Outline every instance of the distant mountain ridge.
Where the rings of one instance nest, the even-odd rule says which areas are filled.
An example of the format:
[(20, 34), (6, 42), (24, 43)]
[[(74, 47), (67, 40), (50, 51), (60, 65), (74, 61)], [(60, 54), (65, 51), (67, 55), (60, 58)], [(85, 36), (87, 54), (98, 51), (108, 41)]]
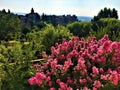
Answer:
[(11, 12), (18, 15), (26, 15), (28, 13), (18, 12)]
[(84, 16), (77, 16), (77, 19), (80, 21), (89, 21), (87, 22), (92, 21), (90, 20), (94, 17)]

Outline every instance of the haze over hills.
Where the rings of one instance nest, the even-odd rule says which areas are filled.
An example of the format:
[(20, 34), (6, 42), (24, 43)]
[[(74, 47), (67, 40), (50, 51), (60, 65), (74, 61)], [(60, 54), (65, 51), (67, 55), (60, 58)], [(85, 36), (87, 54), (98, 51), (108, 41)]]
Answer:
[(28, 13), (18, 12), (11, 12), (18, 15), (26, 15)]
[(87, 22), (92, 21), (90, 20), (94, 17), (86, 16), (77, 16), (78, 20), (81, 21), (89, 21)]

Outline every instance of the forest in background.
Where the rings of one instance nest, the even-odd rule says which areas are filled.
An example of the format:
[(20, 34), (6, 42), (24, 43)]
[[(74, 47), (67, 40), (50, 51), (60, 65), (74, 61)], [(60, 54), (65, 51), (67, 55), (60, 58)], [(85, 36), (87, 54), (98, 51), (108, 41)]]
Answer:
[[(9, 9), (7, 13), (5, 10), (0, 11), (0, 90), (37, 90), (37, 86), (33, 87), (30, 86), (27, 81), (30, 76), (34, 74), (33, 64), (35, 63), (39, 63), (43, 60), (42, 57), (42, 52), (45, 51), (49, 56), (51, 53), (51, 46), (55, 45), (56, 42), (61, 43), (63, 38), (67, 39), (68, 41), (73, 36), (83, 37), (87, 38), (89, 36), (95, 37), (98, 39), (102, 38), (105, 34), (108, 34), (109, 38), (113, 41), (120, 41), (120, 20), (118, 20), (118, 15), (117, 10), (113, 9), (105, 8), (100, 11), (99, 11), (98, 15), (94, 17), (91, 21), (92, 22), (85, 22), (74, 20), (76, 21), (71, 22), (65, 21), (68, 23), (64, 24), (56, 24), (52, 23), (51, 19), (46, 19), (49, 21), (43, 21), (47, 18), (44, 17), (42, 21), (37, 21), (35, 20), (39, 20), (34, 17), (34, 15), (29, 17), (30, 18), (26, 20), (28, 21), (22, 21), (19, 16), (12, 13), (11, 13)], [(33, 10), (31, 12), (35, 13), (33, 11)]]

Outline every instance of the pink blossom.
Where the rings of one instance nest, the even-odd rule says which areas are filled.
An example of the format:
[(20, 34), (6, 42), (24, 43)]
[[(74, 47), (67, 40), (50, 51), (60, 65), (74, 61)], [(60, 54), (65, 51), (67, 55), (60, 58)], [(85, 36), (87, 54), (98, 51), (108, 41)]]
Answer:
[(63, 69), (65, 71), (67, 71), (68, 68), (73, 65), (72, 61), (70, 60), (66, 60), (68, 61), (65, 61)]
[(67, 89), (67, 85), (65, 83), (61, 82), (59, 84), (61, 89), (66, 90)]
[(110, 69), (109, 67), (107, 72), (109, 73), (112, 73), (111, 67)]
[(47, 82), (51, 80), (51, 77), (49, 76), (45, 78), (47, 79), (46, 80)]
[(100, 79), (105, 80), (107, 80), (107, 77), (105, 75), (101, 75)]
[(118, 47), (118, 43), (116, 42), (112, 42), (111, 47), (113, 49), (117, 49)]
[(67, 87), (67, 90), (74, 90), (70, 87)]
[(89, 90), (88, 87), (84, 86), (86, 87), (83, 87), (83, 90)]
[(120, 59), (120, 42), (112, 41), (111, 42), (108, 38), (108, 35), (105, 35), (102, 39), (98, 40), (95, 38), (89, 37), (86, 41), (83, 37), (82, 39), (74, 37), (70, 40), (68, 42), (64, 39), (62, 43), (60, 44), (57, 43), (56, 45), (51, 47), (51, 55), (47, 56), (45, 52), (43, 52), (43, 57), (47, 59), (45, 62), (38, 64), (34, 65), (34, 69), (36, 69), (36, 75), (30, 78), (28, 81), (30, 85), (37, 85), (40, 87), (44, 88), (45, 87), (49, 89), (47, 90), (73, 90), (77, 88), (81, 89), (82, 90), (88, 90), (88, 89), (92, 90), (96, 90), (102, 87), (104, 89), (105, 86), (111, 84), (114, 86), (120, 84)]
[(62, 54), (60, 57), (60, 59), (65, 59), (65, 56)]
[(60, 52), (56, 50), (54, 46), (52, 46), (51, 49), (53, 55), (58, 55), (59, 53)]
[(34, 64), (33, 68), (34, 67), (36, 70), (38, 68), (38, 64)]
[(97, 88), (93, 87), (93, 90), (97, 90)]
[(105, 41), (103, 44), (102, 48), (104, 51), (111, 52), (111, 41)]
[(54, 54), (55, 52), (55, 47), (53, 45), (51, 48), (52, 53)]
[(62, 43), (65, 43), (66, 41), (66, 39), (64, 37), (62, 40)]
[(51, 63), (51, 68), (54, 69), (56, 68), (58, 61), (57, 60), (53, 60)]
[(57, 90), (53, 87), (48, 90)]
[(51, 73), (51, 72), (47, 70), (46, 73), (46, 75), (50, 75)]
[(102, 85), (100, 81), (96, 80), (95, 79), (93, 86), (97, 88), (100, 88)]
[(100, 68), (99, 71), (101, 74), (104, 74), (104, 72), (103, 68)]
[(97, 53), (98, 55), (102, 55), (104, 51), (105, 50), (101, 49), (103, 47), (101, 45), (101, 48), (98, 49)]
[(57, 79), (56, 82), (57, 83), (59, 84), (60, 83), (60, 79)]
[(120, 74), (118, 74), (118, 79), (120, 82)]
[(87, 62), (87, 67), (90, 68), (91, 67), (91, 63), (89, 62)]
[(87, 80), (88, 82), (92, 82), (92, 79), (88, 76), (87, 75)]
[(104, 63), (106, 63), (106, 58), (107, 57), (103, 56), (101, 58), (102, 63), (106, 64)]
[(113, 71), (112, 74), (112, 79), (111, 79), (114, 85), (118, 85), (118, 79), (119, 81), (118, 73), (115, 71)]
[(40, 79), (36, 78), (36, 83), (38, 86), (42, 86), (42, 79)]
[(85, 63), (84, 65), (85, 62), (83, 58), (81, 58), (78, 60), (78, 64), (80, 68), (85, 68)]
[(116, 57), (112, 57), (112, 62), (111, 60), (112, 64), (115, 64), (116, 59), (117, 61)]
[(67, 77), (66, 85), (67, 84), (71, 84), (73, 81), (69, 78), (71, 77)]
[(58, 49), (59, 44), (57, 43), (55, 43), (55, 45)]
[(42, 72), (37, 72), (36, 75), (36, 79), (46, 79), (46, 75)]
[(58, 88), (58, 90), (63, 90), (65, 89)]
[(50, 87), (54, 84), (53, 83), (52, 81), (49, 81), (49, 85)]
[(120, 75), (120, 66), (116, 68), (116, 70)]
[(94, 65), (92, 68), (93, 73), (95, 74), (99, 74), (99, 72), (98, 67), (97, 69)]
[(36, 77), (31, 77), (28, 81), (30, 85), (32, 85), (36, 84)]
[(83, 84), (87, 82), (87, 80), (85, 79), (81, 79), (79, 80), (80, 84)]
[(43, 58), (47, 58), (47, 56), (46, 52), (42, 52), (42, 56)]
[[(70, 56), (68, 58), (74, 56), (74, 57), (78, 57), (79, 56), (79, 54), (77, 50), (74, 50), (69, 53), (68, 55)], [(70, 55), (69, 55), (70, 54)]]
[(108, 35), (104, 35), (104, 36), (101, 40), (103, 44), (105, 41), (109, 40), (108, 37)]
[(83, 75), (87, 74), (87, 70), (85, 68), (81, 70), (81, 74)]

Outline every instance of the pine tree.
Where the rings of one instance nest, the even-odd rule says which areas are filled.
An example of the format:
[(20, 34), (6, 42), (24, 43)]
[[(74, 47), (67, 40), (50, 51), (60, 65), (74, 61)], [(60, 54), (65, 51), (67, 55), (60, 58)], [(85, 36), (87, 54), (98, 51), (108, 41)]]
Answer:
[(31, 12), (32, 13), (34, 13), (34, 9), (32, 7)]
[(114, 7), (112, 10), (112, 17), (118, 19), (118, 18), (117, 9), (116, 11)]
[(10, 9), (8, 9), (8, 13), (10, 14)]
[(93, 21), (97, 21), (102, 18), (114, 18), (118, 19), (118, 14), (116, 9), (114, 8), (111, 10), (110, 8), (106, 8), (106, 6), (104, 9), (100, 10), (97, 16), (93, 16), (95, 17), (91, 20)]

